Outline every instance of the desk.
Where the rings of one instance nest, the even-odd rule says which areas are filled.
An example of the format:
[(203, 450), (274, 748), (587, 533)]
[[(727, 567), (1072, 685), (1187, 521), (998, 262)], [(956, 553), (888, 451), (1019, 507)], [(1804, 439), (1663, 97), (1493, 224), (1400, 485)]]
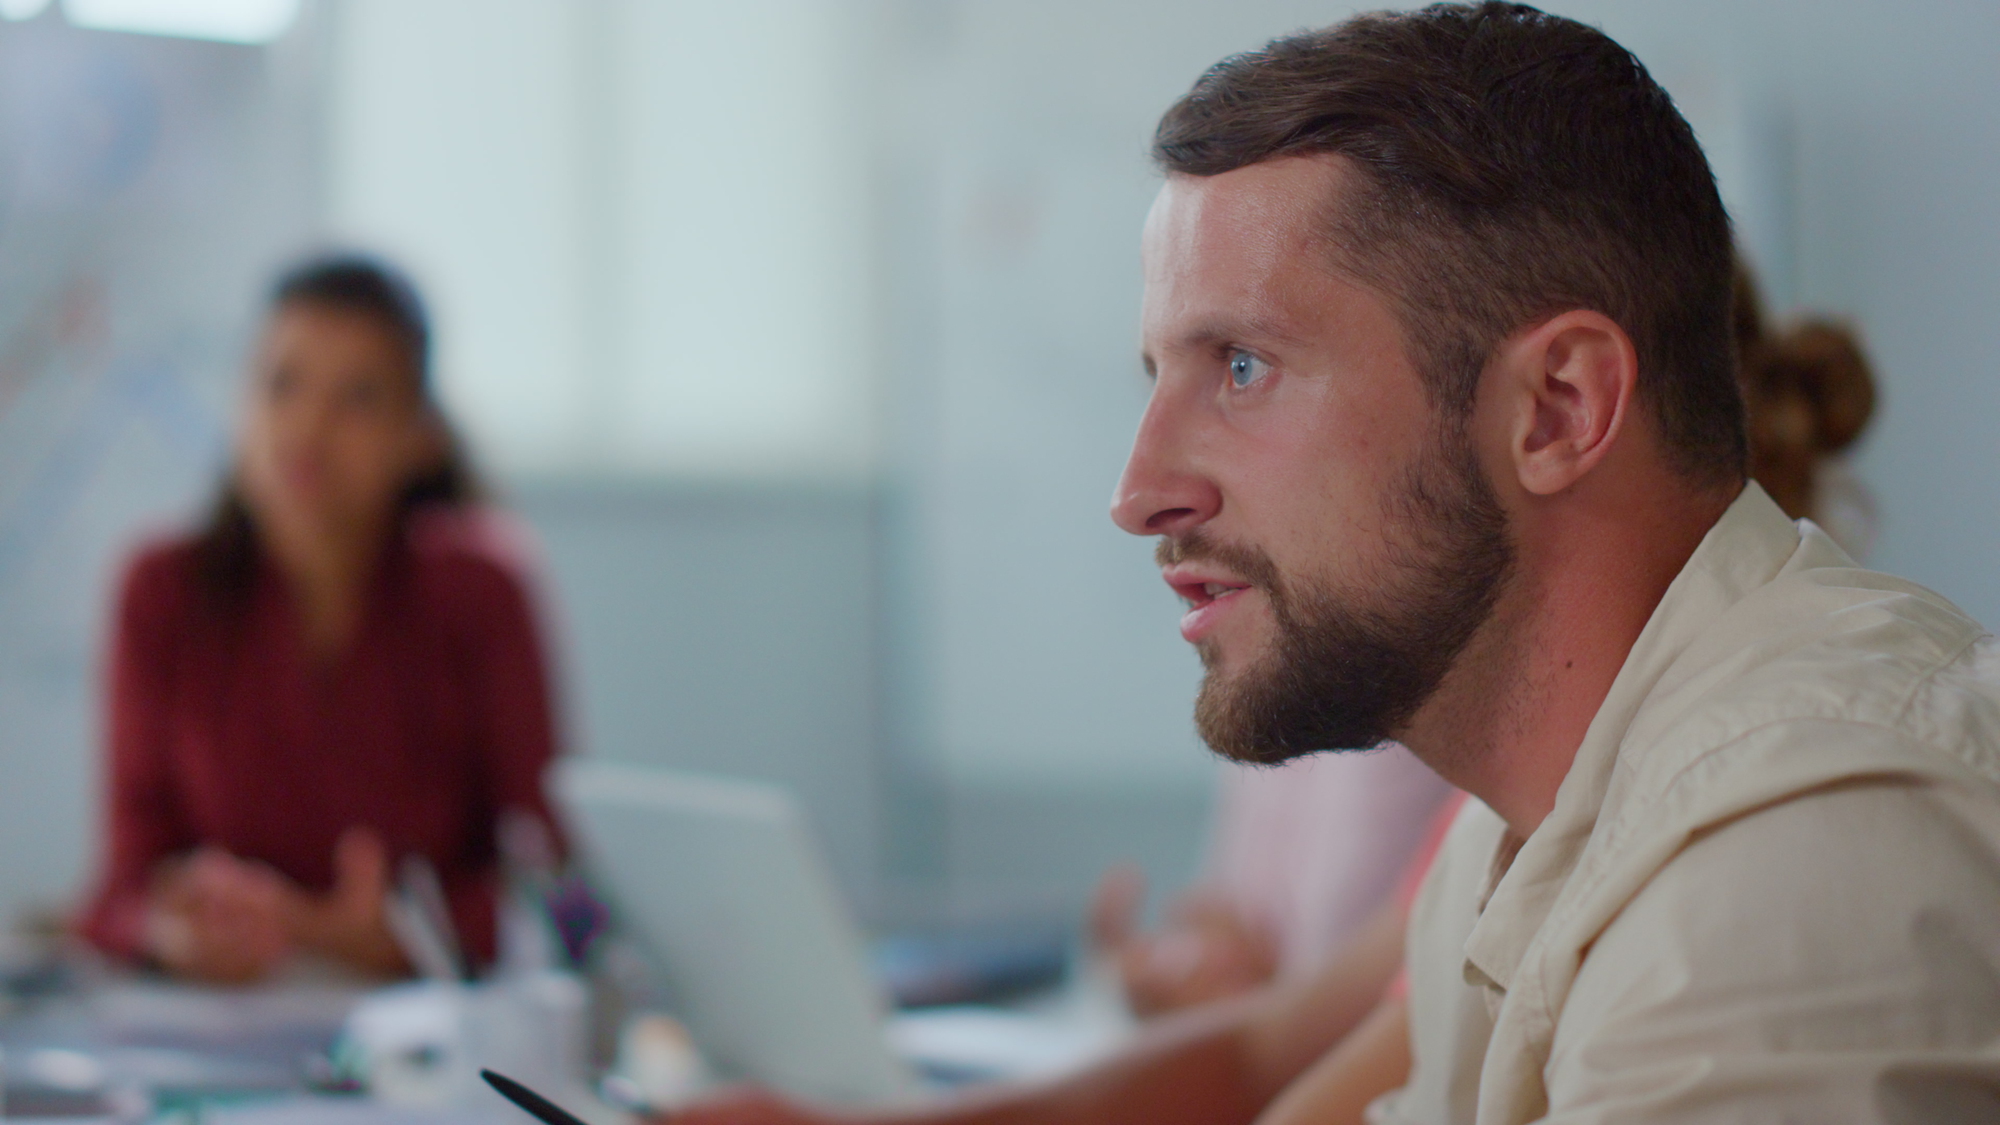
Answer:
[(284, 984), (237, 990), (208, 989), (130, 978), (88, 980), (84, 974), (69, 974), (70, 986), (18, 1001), (0, 1023), (0, 1050), (4, 1050), (7, 1112), (10, 1118), (40, 1118), (186, 1121), (203, 1125), (519, 1125), (497, 1105), (474, 1111), (411, 1111), (384, 1106), (357, 1096), (318, 1096), (311, 1087), (328, 1074), (327, 1054), (364, 989), (334, 985)]
[[(74, 1125), (91, 1116), (125, 1122), (149, 1120), (176, 1125), (530, 1125), (531, 1119), (480, 1085), (464, 1108), (431, 1110), (390, 1106), (353, 1094), (334, 1096), (316, 1091), (333, 1075), (329, 1055), (355, 1006), (370, 992), (362, 987), (293, 983), (223, 991), (138, 978), (72, 976), (70, 984), (18, 1002), (0, 1021), (9, 1117), (62, 1117)], [(947, 1088), (956, 1080), (1043, 1079), (1084, 1064), (1113, 1048), (1131, 1030), (1112, 985), (1086, 968), (1065, 989), (1021, 1000), (1007, 1008), (967, 1007), (910, 1012), (891, 1020), (887, 1033), (900, 1054)], [(593, 1125), (629, 1125), (629, 1115), (573, 1092), (560, 1100)]]
[(304, 1089), (304, 1059), (328, 1050), (360, 991), (352, 989), (293, 985), (225, 991), (115, 979), (27, 1001), (0, 1023), (0, 1048), (6, 1051), (8, 1085), (84, 1086), (87, 1075), (76, 1056), (97, 1062), (108, 1085), (170, 1094)]

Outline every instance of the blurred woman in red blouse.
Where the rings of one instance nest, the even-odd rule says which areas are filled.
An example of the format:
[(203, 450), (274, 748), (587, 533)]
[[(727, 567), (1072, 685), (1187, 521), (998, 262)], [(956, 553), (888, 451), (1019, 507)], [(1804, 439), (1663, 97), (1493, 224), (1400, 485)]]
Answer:
[(408, 971), (385, 917), (385, 896), (406, 857), (424, 856), (439, 874), (461, 942), (480, 961), (494, 953), (497, 823), (516, 809), (553, 828), (540, 781), (555, 752), (550, 692), (534, 619), (502, 525), (475, 505), (475, 486), (430, 390), (427, 319), (415, 292), (396, 272), (363, 258), (326, 258), (296, 269), (278, 283), (251, 376), (235, 465), (209, 523), (195, 536), (142, 550), (126, 572), (110, 661), (105, 857), (82, 928), (99, 947), (191, 978), (223, 982), (257, 980), (298, 952), (382, 977)]

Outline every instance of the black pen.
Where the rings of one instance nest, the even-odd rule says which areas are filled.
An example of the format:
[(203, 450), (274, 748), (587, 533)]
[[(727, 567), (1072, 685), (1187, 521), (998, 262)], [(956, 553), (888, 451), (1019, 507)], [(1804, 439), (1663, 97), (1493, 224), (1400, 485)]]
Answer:
[[(516, 1081), (489, 1069), (481, 1069), (481, 1077), (500, 1094), (547, 1125), (588, 1125), (579, 1118), (551, 1102), (541, 1095)], [(651, 1119), (655, 1122), (665, 1122), (665, 1115), (656, 1115)]]

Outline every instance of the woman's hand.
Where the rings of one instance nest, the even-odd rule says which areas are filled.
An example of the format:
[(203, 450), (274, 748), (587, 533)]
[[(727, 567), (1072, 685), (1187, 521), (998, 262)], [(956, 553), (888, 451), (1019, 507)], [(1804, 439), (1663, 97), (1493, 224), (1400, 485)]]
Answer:
[(283, 877), (262, 864), (245, 861), (217, 848), (207, 847), (163, 865), (156, 875), (146, 927), (146, 941), (150, 954), (175, 975), (216, 984), (246, 984), (264, 977), (290, 952), (291, 940), (286, 921), (290, 885)]
[(186, 857), (163, 864), (156, 875), (146, 929), (148, 952), (174, 975), (215, 984), (247, 984), (266, 977), (293, 951), (307, 951), (373, 975), (392, 976), (407, 972), (407, 962), (386, 921), (389, 854), (380, 836), (369, 828), (353, 828), (336, 845), (334, 886), (325, 894), (311, 893), (262, 863), (241, 859), (219, 848), (204, 847)]
[(386, 914), (390, 861), (387, 845), (372, 828), (356, 827), (348, 829), (337, 842), (334, 858), (335, 882), (324, 896), (295, 890), (288, 902), (286, 922), (289, 936), (298, 947), (374, 975), (395, 976), (408, 973), (408, 963), (389, 927)]

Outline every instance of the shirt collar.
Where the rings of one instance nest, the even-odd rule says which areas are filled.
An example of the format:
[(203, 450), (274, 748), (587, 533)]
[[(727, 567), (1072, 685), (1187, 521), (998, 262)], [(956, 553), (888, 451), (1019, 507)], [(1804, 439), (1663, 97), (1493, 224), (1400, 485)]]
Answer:
[(1486, 903), (1465, 946), (1470, 968), (1505, 990), (1592, 835), (1627, 731), (1675, 660), (1734, 603), (1775, 577), (1800, 544), (1798, 528), (1755, 482), (1750, 482), (1710, 530), (1665, 593), (1634, 644), (1590, 726), (1561, 785), (1551, 812), (1519, 848), (1511, 863), (1496, 863)]

